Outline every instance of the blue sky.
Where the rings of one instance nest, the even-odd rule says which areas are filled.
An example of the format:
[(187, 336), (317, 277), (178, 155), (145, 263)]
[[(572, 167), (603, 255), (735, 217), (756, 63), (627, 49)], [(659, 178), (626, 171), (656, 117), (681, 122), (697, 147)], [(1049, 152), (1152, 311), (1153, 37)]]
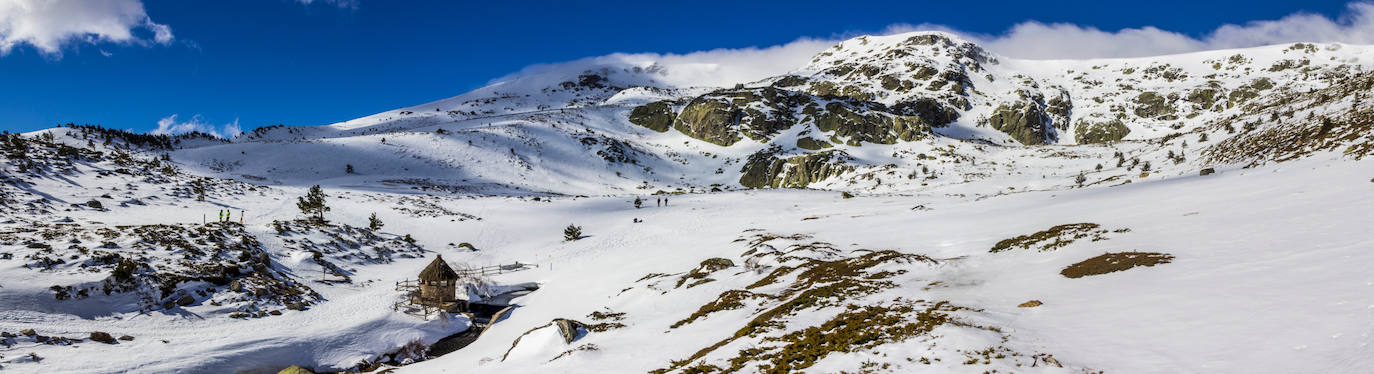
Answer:
[[(36, 0), (0, 0), (0, 71), (0, 130), (30, 131), (72, 121), (147, 132), (158, 128), (158, 121), (219, 129), (234, 123), (245, 131), (270, 124), (321, 125), (461, 94), (532, 64), (553, 63), (619, 52), (687, 53), (720, 48), (769, 47), (807, 38), (826, 40), (904, 29), (941, 28), (976, 35), (1023, 57), (1077, 57), (1153, 51), (1150, 44), (1133, 51), (1087, 49), (1067, 50), (1062, 34), (1101, 37), (1107, 44), (1132, 31), (1183, 39), (1187, 49), (1257, 43), (1245, 36), (1231, 36), (1217, 27), (1239, 24), (1242, 33), (1273, 35), (1273, 28), (1297, 31), (1277, 39), (1329, 39), (1370, 44), (1365, 9), (1342, 1), (1195, 1), (1110, 2), (1092, 1), (977, 3), (951, 1), (871, 3), (840, 1), (717, 2), (593, 1), (458, 1), (284, 0), (199, 1), (165, 0), (66, 0), (72, 7), (43, 14), (22, 14), (12, 6)], [(130, 25), (123, 31), (98, 28), (71, 31), (73, 20), (100, 18), (105, 11), (118, 12)], [(16, 23), (41, 31), (33, 36), (16, 32)], [(1310, 24), (1324, 21), (1339, 27), (1334, 31)], [(1280, 20), (1291, 23), (1256, 25), (1251, 21)], [(112, 4), (128, 7), (107, 11)]]

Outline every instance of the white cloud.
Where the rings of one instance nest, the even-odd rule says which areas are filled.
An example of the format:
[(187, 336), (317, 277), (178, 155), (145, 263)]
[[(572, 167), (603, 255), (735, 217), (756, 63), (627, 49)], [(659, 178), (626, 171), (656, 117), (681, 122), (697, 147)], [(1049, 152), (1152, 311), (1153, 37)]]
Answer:
[[(958, 35), (1004, 56), (1029, 59), (1078, 59), (1151, 56), (1207, 50), (1248, 47), (1296, 42), (1339, 42), (1353, 44), (1374, 44), (1374, 3), (1351, 2), (1343, 14), (1335, 19), (1315, 14), (1295, 13), (1276, 20), (1253, 21), (1240, 25), (1223, 25), (1199, 38), (1151, 26), (1107, 31), (1075, 24), (1028, 21), (1014, 25), (1004, 33), (993, 35), (965, 32), (940, 24), (894, 24), (877, 34), (886, 35), (916, 31), (941, 31)], [(519, 84), (549, 84), (548, 79), (564, 80), (586, 71), (610, 72), (613, 82), (617, 79), (616, 72), (637, 68), (653, 73), (636, 76), (620, 74), (621, 84), (660, 84), (672, 86), (727, 86), (783, 74), (804, 66), (813, 55), (845, 38), (860, 35), (846, 32), (830, 38), (814, 39), (803, 38), (786, 44), (763, 48), (721, 49), (683, 54), (619, 53), (561, 63), (532, 65), (518, 72), (492, 81)]]
[(1276, 20), (1251, 21), (1241, 25), (1229, 24), (1220, 26), (1199, 38), (1150, 26), (1109, 31), (1066, 23), (1045, 23), (1029, 21), (1015, 25), (1001, 35), (989, 35), (963, 32), (938, 25), (895, 25), (888, 28), (887, 33), (927, 30), (952, 32), (979, 43), (990, 50), (1009, 57), (1033, 59), (1074, 59), (1151, 56), (1209, 50), (1249, 47), (1297, 42), (1338, 42), (1352, 44), (1374, 44), (1374, 4), (1363, 2), (1348, 3), (1345, 12), (1335, 19), (1316, 14), (1295, 13)]
[[(63, 46), (75, 43), (111, 43), (147, 45), (153, 43), (168, 45), (174, 38), (169, 26), (156, 23), (148, 17), (140, 0), (0, 0), (0, 55), (6, 55), (19, 45), (29, 45), (45, 55), (60, 58)], [(139, 30), (153, 34), (150, 39), (138, 35)]]
[(206, 123), (204, 119), (198, 115), (192, 117), (189, 121), (181, 122), (177, 121), (178, 114), (173, 114), (157, 121), (157, 128), (149, 133), (156, 135), (170, 135), (183, 134), (193, 132), (199, 132), (209, 134), (218, 137), (229, 139), (236, 137), (242, 133), (241, 128), (237, 119), (218, 128), (212, 124)]
[[(785, 73), (801, 66), (813, 55), (834, 44), (835, 40), (808, 39), (804, 38), (786, 44), (763, 48), (719, 49), (681, 54), (633, 53), (618, 53), (561, 63), (531, 65), (514, 74), (493, 80), (493, 82), (508, 81), (514, 78), (533, 78), (537, 76), (547, 76), (553, 79), (564, 79), (586, 71), (609, 72), (609, 78), (621, 84), (653, 84), (673, 86), (723, 86), (760, 79)], [(646, 73), (620, 75), (615, 72), (637, 69)]]
[(306, 5), (310, 5), (316, 3), (320, 3), (325, 4), (334, 5), (340, 8), (357, 9), (360, 0), (296, 0), (300, 3)]

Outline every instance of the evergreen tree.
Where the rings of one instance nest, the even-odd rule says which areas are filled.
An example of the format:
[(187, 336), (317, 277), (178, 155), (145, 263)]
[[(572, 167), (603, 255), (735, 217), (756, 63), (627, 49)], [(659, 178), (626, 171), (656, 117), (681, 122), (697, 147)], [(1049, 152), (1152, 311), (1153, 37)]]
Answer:
[(192, 181), (191, 185), (192, 191), (196, 196), (197, 201), (205, 201), (205, 190), (204, 183), (203, 179), (197, 178)]
[(564, 233), (565, 241), (574, 241), (580, 239), (582, 235), (581, 227), (570, 224), (563, 232)]
[(375, 213), (370, 214), (369, 221), (369, 228), (372, 230), (378, 230), (384, 226), (383, 222), (380, 220)]
[(310, 188), (306, 195), (298, 199), (297, 207), (305, 214), (309, 216), (317, 222), (325, 222), (324, 213), (330, 210), (325, 201), (325, 196), (319, 184)]

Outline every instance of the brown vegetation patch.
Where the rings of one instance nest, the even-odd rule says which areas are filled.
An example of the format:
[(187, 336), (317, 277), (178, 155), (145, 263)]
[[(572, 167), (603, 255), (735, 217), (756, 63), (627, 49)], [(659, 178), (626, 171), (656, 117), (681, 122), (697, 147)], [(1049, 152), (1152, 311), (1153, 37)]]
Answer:
[(1061, 271), (1062, 275), (1069, 278), (1079, 278), (1087, 276), (1104, 274), (1126, 270), (1139, 266), (1153, 266), (1159, 264), (1170, 263), (1174, 258), (1171, 254), (1148, 252), (1121, 252), (1117, 253), (1108, 253), (1090, 258), (1067, 267)]
[(1093, 223), (1074, 223), (1054, 226), (1046, 230), (1026, 235), (1023, 235), (1000, 241), (991, 248), (990, 252), (995, 253), (1009, 250), (1014, 247), (1019, 247), (1025, 249), (1030, 249), (1038, 246), (1040, 251), (1045, 252), (1054, 250), (1070, 244), (1079, 239), (1089, 238), (1093, 241), (1106, 240), (1105, 234), (1109, 231), (1100, 229), (1100, 225)]

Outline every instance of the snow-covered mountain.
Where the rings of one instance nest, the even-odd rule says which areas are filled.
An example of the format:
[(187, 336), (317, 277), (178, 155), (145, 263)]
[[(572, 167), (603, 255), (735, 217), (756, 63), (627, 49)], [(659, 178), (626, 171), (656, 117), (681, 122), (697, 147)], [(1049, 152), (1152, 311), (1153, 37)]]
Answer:
[[(1303, 43), (1130, 59), (1024, 60), (1006, 58), (948, 33), (921, 32), (856, 38), (837, 44), (786, 74), (722, 87), (680, 85), (661, 64), (607, 63), (572, 73), (556, 70), (520, 75), (455, 97), (325, 126), (262, 128), (229, 141), (194, 135), (169, 138), (78, 126), (1, 137), (0, 207), (0, 369), (22, 372), (272, 372), (294, 364), (320, 371), (394, 369), (404, 372), (1357, 372), (1374, 365), (1367, 352), (1374, 329), (1369, 226), (1374, 172), (1374, 117), (1365, 97), (1374, 87), (1374, 50), (1370, 46)], [(468, 299), (518, 305), (491, 325), (463, 315), (422, 319), (398, 311), (405, 282), (437, 254), (458, 268), (521, 263), (516, 272), (466, 278)], [(326, 191), (328, 224), (305, 221), (296, 200), (315, 184)], [(482, 331), (472, 344), (441, 356), (422, 352), (467, 329)], [(563, 229), (580, 225), (587, 237), (565, 241)], [(134, 338), (106, 344), (93, 331)]]

